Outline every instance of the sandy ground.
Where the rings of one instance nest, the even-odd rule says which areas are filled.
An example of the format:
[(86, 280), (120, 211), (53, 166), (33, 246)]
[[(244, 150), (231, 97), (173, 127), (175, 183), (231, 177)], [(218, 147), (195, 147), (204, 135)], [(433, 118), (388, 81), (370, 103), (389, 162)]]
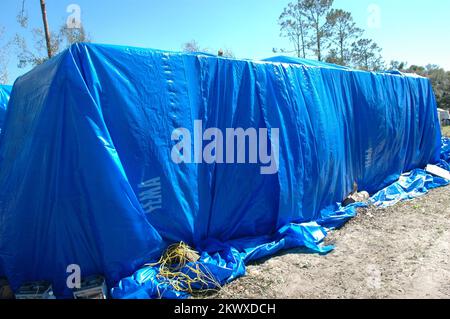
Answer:
[(446, 126), (442, 128), (442, 135), (448, 137), (450, 137), (450, 126)]
[(359, 215), (339, 230), (332, 232), (327, 239), (327, 243), (333, 243), (337, 248), (326, 256), (305, 253), (300, 250), (289, 251), (247, 267), (248, 275), (228, 285), (211, 298), (450, 298), (450, 187), (435, 190), (420, 198), (385, 209), (368, 208), (360, 210)]

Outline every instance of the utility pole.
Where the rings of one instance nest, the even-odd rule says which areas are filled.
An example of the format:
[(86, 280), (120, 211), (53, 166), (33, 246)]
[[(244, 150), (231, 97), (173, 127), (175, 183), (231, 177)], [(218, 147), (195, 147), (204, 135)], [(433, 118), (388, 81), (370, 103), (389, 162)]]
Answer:
[(41, 9), (42, 13), (42, 16), (44, 27), (46, 41), (48, 56), (50, 59), (52, 56), (51, 42), (49, 28), (48, 24), (47, 17), (46, 9), (45, 0), (40, 0)]

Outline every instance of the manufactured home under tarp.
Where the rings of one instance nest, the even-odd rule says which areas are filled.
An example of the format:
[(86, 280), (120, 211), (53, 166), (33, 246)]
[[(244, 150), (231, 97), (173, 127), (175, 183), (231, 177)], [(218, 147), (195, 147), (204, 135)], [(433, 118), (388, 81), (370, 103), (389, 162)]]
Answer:
[(0, 85), (0, 132), (2, 130), (6, 114), (6, 112), (12, 88), (11, 86), (4, 85)]
[[(298, 59), (278, 57), (263, 61), (236, 60), (208, 55), (168, 52), (148, 49), (77, 43), (61, 54), (18, 79), (15, 84), (0, 151), (0, 264), (13, 289), (30, 280), (49, 280), (59, 298), (71, 295), (66, 283), (68, 265), (78, 264), (84, 275), (104, 274), (115, 298), (156, 296), (151, 271), (119, 282), (149, 262), (157, 260), (168, 244), (182, 241), (203, 252), (202, 259), (211, 263), (210, 271), (224, 284), (246, 271), (244, 264), (250, 260), (273, 254), (280, 249), (301, 246), (325, 253), (330, 248), (319, 245), (326, 233), (324, 227), (339, 226), (353, 215), (339, 211), (339, 204), (357, 183), (360, 189), (373, 194), (396, 181), (401, 174), (440, 161), (441, 136), (435, 98), (428, 79), (398, 74), (366, 72)], [(244, 132), (244, 143), (233, 143), (227, 132), (239, 132)]]

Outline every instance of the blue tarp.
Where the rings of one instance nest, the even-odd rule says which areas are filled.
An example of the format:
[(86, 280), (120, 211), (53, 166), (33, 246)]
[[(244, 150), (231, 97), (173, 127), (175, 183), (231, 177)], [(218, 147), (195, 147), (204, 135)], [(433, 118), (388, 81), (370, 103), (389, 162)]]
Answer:
[[(373, 205), (379, 207), (389, 207), (401, 201), (409, 200), (424, 195), (430, 190), (440, 187), (449, 185), (450, 181), (428, 174), (424, 169), (416, 169), (402, 175), (397, 181), (373, 195), (367, 203), (357, 203), (344, 207), (338, 203), (321, 211), (322, 218), (315, 223), (291, 224), (283, 228), (276, 235), (261, 238), (259, 242), (252, 239), (247, 244), (245, 240), (232, 241), (227, 243), (212, 243), (211, 247), (205, 249), (198, 263), (206, 273), (212, 273), (219, 284), (224, 285), (245, 274), (246, 270), (245, 265), (250, 262), (274, 254), (283, 249), (304, 246), (311, 251), (319, 253), (326, 253), (335, 248), (330, 246), (320, 248), (317, 244), (323, 241), (329, 230), (341, 227), (346, 222), (357, 215), (357, 209)], [(120, 281), (118, 285), (111, 290), (111, 294), (114, 298), (127, 299), (172, 298), (185, 298), (190, 296), (186, 293), (175, 291), (167, 282), (157, 277), (158, 271), (158, 266), (146, 266)], [(450, 139), (443, 138), (442, 143), (440, 167), (449, 170), (450, 144)], [(204, 289), (208, 288), (213, 289), (217, 288), (213, 282), (206, 286), (198, 287)], [(188, 267), (194, 267), (189, 263), (184, 269), (184, 273), (188, 273)]]
[(12, 88), (11, 86), (4, 85), (0, 85), (0, 132), (2, 130), (6, 113), (7, 108)]
[[(236, 60), (199, 54), (188, 54), (136, 48), (89, 44), (78, 44), (16, 81), (0, 146), (0, 262), (14, 289), (25, 281), (43, 279), (52, 281), (57, 296), (68, 297), (71, 291), (66, 287), (66, 267), (71, 264), (80, 264), (83, 275), (104, 274), (115, 298), (156, 297), (155, 270), (140, 266), (157, 259), (168, 244), (183, 241), (201, 251), (204, 264), (223, 284), (245, 273), (245, 263), (291, 247), (304, 246), (324, 254), (332, 248), (319, 245), (326, 234), (324, 227), (337, 227), (354, 215), (354, 208), (341, 209), (338, 204), (352, 189), (353, 183), (373, 194), (397, 181), (402, 174), (440, 161), (441, 138), (435, 98), (428, 79), (397, 74), (365, 72), (297, 59), (277, 57), (267, 61)], [(220, 132), (239, 128), (257, 130), (258, 143), (237, 143), (220, 151)], [(264, 136), (268, 141), (265, 151), (276, 170), (262, 175), (269, 162), (263, 160)], [(216, 161), (202, 161), (201, 151), (212, 145), (210, 153)], [(260, 156), (253, 162), (250, 153), (255, 144)], [(164, 297), (183, 297), (169, 289), (165, 289)], [(184, 155), (185, 162), (177, 163), (173, 155)], [(231, 153), (230, 161), (221, 164), (221, 160)], [(241, 151), (248, 152), (238, 163)], [(189, 159), (188, 145), (193, 151)]]

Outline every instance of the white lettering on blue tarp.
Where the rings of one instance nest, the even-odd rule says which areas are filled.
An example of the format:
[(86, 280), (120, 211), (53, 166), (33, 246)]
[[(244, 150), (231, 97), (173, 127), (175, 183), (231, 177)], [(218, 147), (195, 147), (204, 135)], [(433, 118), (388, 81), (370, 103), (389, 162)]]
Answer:
[(139, 200), (143, 208), (146, 213), (151, 213), (156, 210), (162, 208), (162, 192), (161, 181), (160, 177), (157, 177), (143, 182), (138, 186), (140, 190), (139, 195)]

